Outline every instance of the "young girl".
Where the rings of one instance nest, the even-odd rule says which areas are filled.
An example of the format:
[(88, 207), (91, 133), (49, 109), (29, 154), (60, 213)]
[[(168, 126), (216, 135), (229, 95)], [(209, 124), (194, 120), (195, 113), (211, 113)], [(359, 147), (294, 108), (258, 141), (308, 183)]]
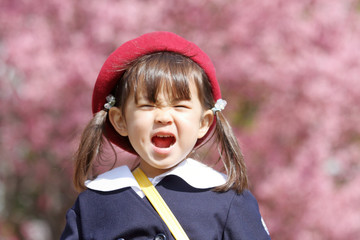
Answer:
[[(67, 213), (67, 223), (60, 239), (174, 239), (172, 233), (144, 194), (130, 169), (126, 166), (118, 167), (97, 176), (92, 176), (91, 170), (94, 160), (101, 153), (104, 137), (121, 148), (138, 156), (138, 169), (145, 173), (167, 204), (189, 239), (195, 240), (226, 239), (270, 239), (269, 235), (260, 215), (257, 201), (247, 189), (248, 185), (245, 165), (237, 141), (221, 111), (227, 103), (222, 99), (213, 64), (207, 55), (194, 44), (172, 33), (166, 32), (152, 32), (127, 42), (110, 55), (102, 67), (95, 85), (92, 100), (94, 117), (85, 129), (76, 156), (74, 183), (76, 188), (82, 192), (74, 205)], [(210, 137), (215, 137), (219, 147), (220, 157), (226, 171), (226, 175), (188, 157)]]

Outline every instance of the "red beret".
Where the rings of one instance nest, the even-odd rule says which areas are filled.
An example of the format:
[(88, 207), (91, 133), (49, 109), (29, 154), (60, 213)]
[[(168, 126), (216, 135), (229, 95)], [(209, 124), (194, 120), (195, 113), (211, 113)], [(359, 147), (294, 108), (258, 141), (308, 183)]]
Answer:
[[(165, 51), (178, 53), (188, 57), (198, 64), (206, 73), (211, 84), (213, 96), (215, 101), (221, 98), (220, 88), (216, 76), (215, 69), (209, 57), (195, 44), (171, 32), (151, 32), (143, 35), (130, 41), (126, 42), (114, 51), (107, 59), (101, 69), (94, 87), (92, 102), (92, 110), (94, 114), (104, 109), (104, 105), (106, 102), (106, 97), (111, 93), (124, 72), (118, 69), (124, 69), (126, 64), (144, 55)], [(115, 130), (108, 119), (105, 126), (105, 136), (113, 143), (125, 150), (131, 153), (136, 154), (127, 137), (123, 137), (115, 131)], [(199, 145), (207, 136), (211, 131), (209, 130), (207, 135), (201, 139), (199, 139), (196, 145)]]

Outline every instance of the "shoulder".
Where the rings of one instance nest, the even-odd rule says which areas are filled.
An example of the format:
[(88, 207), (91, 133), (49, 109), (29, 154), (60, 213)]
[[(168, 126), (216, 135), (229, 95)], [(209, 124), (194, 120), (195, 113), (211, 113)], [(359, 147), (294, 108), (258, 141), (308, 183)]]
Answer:
[(232, 239), (236, 236), (244, 236), (240, 239), (270, 239), (268, 232), (260, 213), (258, 203), (256, 199), (252, 193), (248, 190), (244, 190), (241, 194), (233, 193), (233, 197), (228, 210), (226, 225), (226, 229), (225, 231), (228, 236), (228, 239)]
[(114, 207), (114, 202), (117, 202), (123, 205), (130, 202), (134, 203), (138, 197), (131, 187), (126, 187), (128, 188), (124, 188), (111, 191), (104, 192), (91, 189), (87, 189), (80, 193), (77, 198), (72, 208), (76, 212), (80, 211), (85, 212), (89, 211), (91, 212), (99, 210), (106, 208), (110, 208)]
[(248, 221), (254, 221), (259, 222), (260, 219), (261, 221), (261, 216), (258, 203), (256, 199), (252, 193), (248, 190), (244, 190), (243, 192), (239, 194), (233, 191), (233, 196), (231, 202), (229, 206), (228, 217), (229, 219), (236, 220), (241, 222)]
[(243, 192), (239, 194), (234, 191), (231, 190), (233, 196), (232, 201), (232, 205), (234, 205), (240, 208), (245, 210), (250, 208), (251, 209), (257, 210), (259, 209), (257, 201), (253, 194), (248, 190), (244, 190)]

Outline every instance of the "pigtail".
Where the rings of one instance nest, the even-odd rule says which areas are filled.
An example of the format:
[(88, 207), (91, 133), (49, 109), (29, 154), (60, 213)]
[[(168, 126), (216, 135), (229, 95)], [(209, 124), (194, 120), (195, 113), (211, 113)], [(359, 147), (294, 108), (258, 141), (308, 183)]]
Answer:
[(73, 180), (75, 188), (80, 191), (87, 189), (84, 183), (88, 176), (90, 175), (94, 158), (95, 158), (102, 146), (103, 142), (103, 132), (107, 115), (107, 111), (102, 110), (95, 114), (95, 115), (85, 128), (82, 134), (78, 150), (75, 154), (75, 167), (74, 178)]
[(216, 118), (216, 128), (215, 132), (216, 140), (218, 144), (219, 148), (220, 157), (223, 163), (228, 177), (227, 181), (224, 185), (220, 186), (215, 189), (217, 191), (226, 191), (230, 189), (234, 189), (237, 193), (241, 193), (244, 190), (248, 188), (248, 181), (244, 159), (239, 145), (237, 139), (234, 134), (231, 127), (221, 111), (217, 111), (215, 114)]

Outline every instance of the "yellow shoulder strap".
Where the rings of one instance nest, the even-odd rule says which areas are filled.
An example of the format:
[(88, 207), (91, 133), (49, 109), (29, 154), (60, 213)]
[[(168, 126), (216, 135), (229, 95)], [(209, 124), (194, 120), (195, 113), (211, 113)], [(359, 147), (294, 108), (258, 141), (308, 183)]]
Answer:
[(170, 231), (176, 240), (189, 240), (185, 232), (161, 196), (153, 185), (144, 173), (140, 168), (136, 168), (133, 172), (133, 174), (139, 185), (141, 189), (144, 193), (150, 202), (164, 221), (168, 227)]

